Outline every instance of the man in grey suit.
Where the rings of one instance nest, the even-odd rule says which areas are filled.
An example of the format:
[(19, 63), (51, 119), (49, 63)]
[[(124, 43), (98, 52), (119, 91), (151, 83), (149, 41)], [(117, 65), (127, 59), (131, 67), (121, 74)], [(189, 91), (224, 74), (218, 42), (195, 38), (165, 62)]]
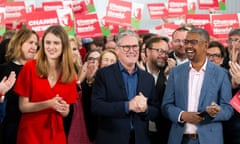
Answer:
[(227, 71), (207, 60), (206, 53), (206, 49), (208, 48), (209, 38), (208, 32), (200, 28), (194, 28), (188, 32), (184, 44), (189, 62), (183, 64), (176, 67), (171, 70), (164, 95), (162, 105), (163, 114), (172, 121), (172, 124), (168, 144), (223, 144), (222, 124), (221, 122), (229, 119), (233, 115), (233, 110), (229, 103), (231, 96), (231, 85), (229, 76)]

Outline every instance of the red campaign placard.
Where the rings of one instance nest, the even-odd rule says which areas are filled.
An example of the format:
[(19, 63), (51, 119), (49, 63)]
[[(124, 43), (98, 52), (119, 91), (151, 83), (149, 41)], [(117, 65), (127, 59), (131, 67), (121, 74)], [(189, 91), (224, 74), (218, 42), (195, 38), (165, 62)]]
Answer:
[(187, 14), (185, 18), (186, 22), (186, 23), (194, 25), (195, 27), (204, 28), (205, 28), (206, 24), (210, 24), (210, 15), (208, 14), (188, 14), (188, 16)]
[(54, 25), (60, 24), (58, 18), (56, 11), (49, 11), (45, 12), (44, 11), (40, 12), (33, 12), (27, 15), (27, 17), (26, 24), (27, 28), (31, 29), (37, 32), (40, 37), (42, 37), (44, 32), (49, 26)]
[(5, 12), (0, 10), (0, 26), (4, 26), (5, 24), (4, 13)]
[(240, 91), (238, 91), (233, 97), (230, 101), (230, 103), (234, 109), (240, 113)]
[(172, 35), (172, 34), (176, 29), (180, 27), (180, 25), (173, 23), (165, 23), (165, 24), (158, 26), (157, 26), (154, 28), (158, 31), (158, 35), (163, 36), (167, 36), (171, 41)]
[(223, 38), (227, 39), (228, 35), (228, 34), (232, 28), (237, 28), (239, 27), (239, 23), (238, 16), (237, 14), (215, 14), (211, 15), (211, 25), (213, 32), (213, 36), (217, 38)]
[(196, 6), (197, 8), (197, 1), (195, 0), (189, 0), (187, 1), (188, 3), (188, 14), (195, 14), (196, 12), (196, 8), (197, 10)]
[(73, 1), (72, 8), (74, 13), (77, 14), (84, 13), (88, 13), (88, 10), (86, 4), (83, 0), (78, 1), (74, 0), (76, 1)]
[(198, 3), (199, 9), (211, 9), (209, 8), (219, 9), (219, 7), (218, 0), (198, 0)]
[(147, 4), (149, 14), (151, 19), (161, 19), (162, 17), (166, 17), (168, 13), (166, 5), (163, 3), (151, 3)]
[(54, 2), (42, 2), (42, 7), (44, 11), (54, 11), (58, 9), (63, 9), (64, 8), (63, 3), (62, 1), (58, 1)]
[(187, 0), (168, 0), (168, 17), (178, 17), (182, 16), (186, 14), (188, 9), (188, 5)]
[(22, 1), (18, 1), (20, 2), (7, 2), (5, 3), (6, 13), (5, 17), (6, 23), (20, 22), (24, 22), (26, 17), (25, 18), (26, 12), (25, 3)]
[(82, 38), (91, 37), (102, 36), (102, 32), (101, 31), (100, 26), (97, 15), (94, 12), (93, 14), (81, 15), (76, 15), (75, 20), (76, 30), (76, 34), (81, 36)]
[(130, 2), (115, 0), (109, 0), (109, 1), (106, 12), (105, 22), (109, 24), (117, 25), (125, 27), (127, 27), (131, 26), (131, 21), (132, 3)]

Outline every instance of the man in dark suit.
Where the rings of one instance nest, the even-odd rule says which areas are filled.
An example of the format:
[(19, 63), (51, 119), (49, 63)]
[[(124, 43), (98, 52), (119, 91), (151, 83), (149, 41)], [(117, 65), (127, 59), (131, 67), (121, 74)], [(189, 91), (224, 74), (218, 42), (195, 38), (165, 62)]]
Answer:
[[(158, 103), (161, 105), (163, 96), (165, 90), (165, 86), (167, 78), (168, 73), (171, 69), (173, 67), (176, 65), (176, 61), (172, 58), (168, 58), (168, 53), (170, 48), (169, 45), (169, 39), (166, 37), (164, 37), (155, 36), (146, 41), (146, 63), (145, 68), (147, 72), (148, 72), (154, 77), (156, 89), (156, 95)], [(150, 136), (151, 144), (167, 144), (169, 132), (170, 131), (171, 121), (166, 118), (160, 113), (159, 117), (154, 122), (150, 121), (149, 124), (149, 132)]]
[(126, 30), (127, 31), (120, 32), (117, 37), (117, 46), (116, 51), (118, 55), (118, 59), (119, 61), (115, 64), (105, 68), (101, 69), (97, 72), (93, 86), (92, 99), (92, 112), (98, 116), (98, 127), (96, 139), (96, 144), (149, 144), (150, 142), (148, 134), (148, 121), (153, 120), (157, 117), (159, 113), (159, 109), (154, 102), (155, 96), (155, 89), (154, 80), (152, 76), (148, 73), (144, 71), (139, 69), (136, 64), (139, 54), (138, 35), (132, 31)]

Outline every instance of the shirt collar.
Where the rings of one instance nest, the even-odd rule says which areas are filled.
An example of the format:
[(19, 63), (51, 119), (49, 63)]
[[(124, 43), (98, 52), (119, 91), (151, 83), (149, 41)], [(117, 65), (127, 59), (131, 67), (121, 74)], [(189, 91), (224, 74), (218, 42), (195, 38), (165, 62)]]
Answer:
[[(206, 71), (206, 68), (208, 60), (206, 58), (205, 62), (200, 71)], [(192, 66), (191, 62), (189, 62), (189, 67), (190, 69), (194, 69)]]
[[(121, 72), (125, 72), (128, 73), (128, 72), (123, 66), (119, 60), (118, 62), (118, 66), (119, 64), (120, 70)], [(135, 64), (135, 68), (133, 73), (131, 74), (137, 73), (138, 72), (138, 68)]]

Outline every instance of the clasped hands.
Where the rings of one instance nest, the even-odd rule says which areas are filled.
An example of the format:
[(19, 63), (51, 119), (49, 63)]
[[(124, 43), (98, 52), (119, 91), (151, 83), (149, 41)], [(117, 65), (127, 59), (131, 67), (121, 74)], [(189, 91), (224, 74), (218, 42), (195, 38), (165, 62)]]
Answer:
[(69, 110), (69, 104), (67, 104), (65, 100), (62, 100), (64, 99), (57, 94), (53, 99), (52, 97), (52, 103), (53, 101), (52, 106), (54, 110), (55, 108), (55, 110), (63, 115), (65, 115), (65, 112), (67, 114)]
[[(183, 112), (180, 119), (181, 119), (181, 121), (187, 122), (189, 123), (196, 124), (200, 122), (205, 119), (205, 118), (199, 115), (201, 113), (199, 112)], [(206, 107), (206, 111), (210, 117), (216, 117), (217, 114), (221, 111), (221, 107), (214, 102), (212, 102), (211, 105)]]
[(146, 112), (147, 108), (147, 99), (140, 91), (139, 94), (134, 97), (134, 98), (129, 101), (129, 110), (137, 113), (144, 112)]

